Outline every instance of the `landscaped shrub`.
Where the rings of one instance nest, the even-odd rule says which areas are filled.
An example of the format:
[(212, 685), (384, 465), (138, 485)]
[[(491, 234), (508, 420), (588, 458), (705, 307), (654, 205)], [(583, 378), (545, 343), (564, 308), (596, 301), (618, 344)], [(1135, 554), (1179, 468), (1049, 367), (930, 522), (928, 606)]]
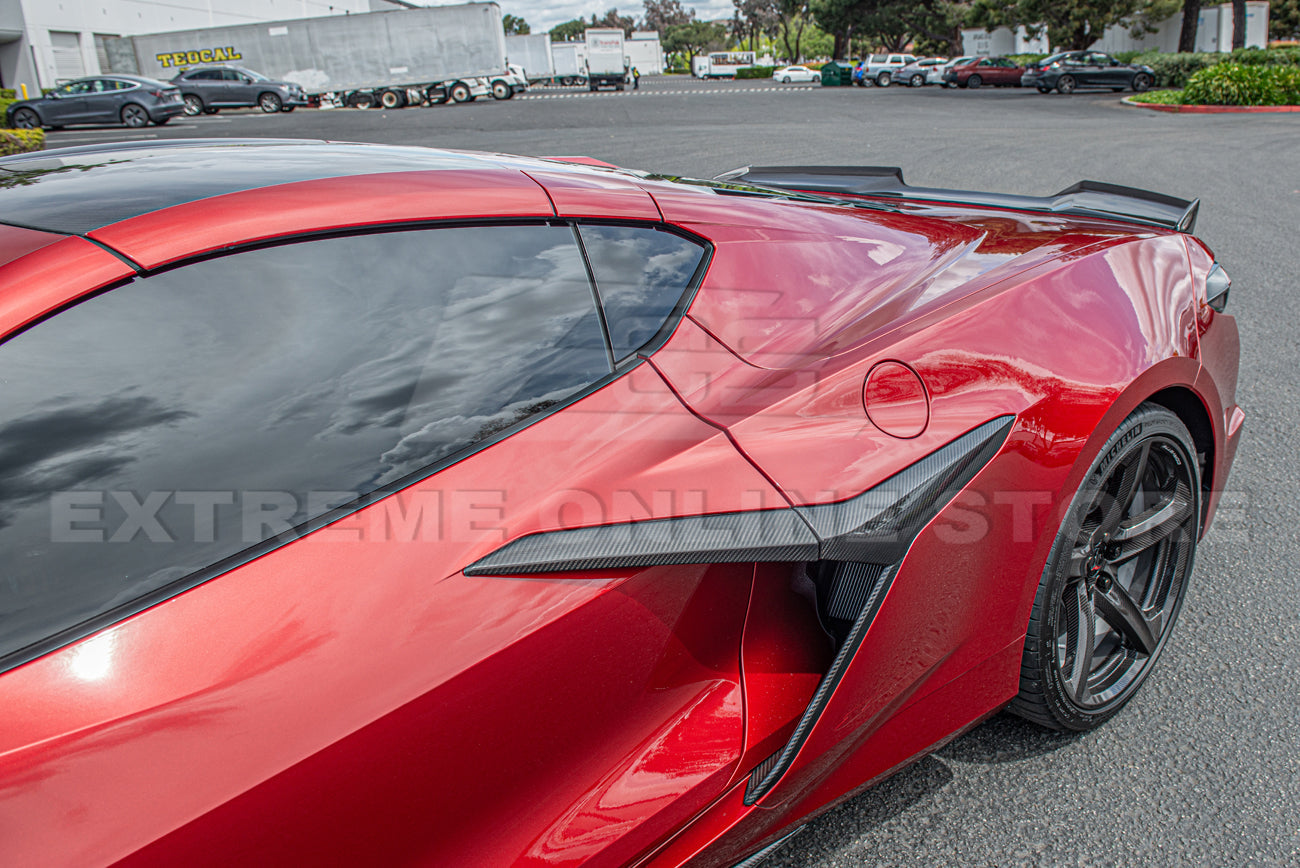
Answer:
[(1137, 62), (1147, 64), (1155, 70), (1157, 87), (1183, 88), (1196, 72), (1220, 63), (1226, 56), (1210, 52), (1184, 53), (1152, 53), (1142, 54)]
[(1183, 92), (1184, 104), (1199, 105), (1273, 106), (1282, 105), (1300, 105), (1300, 67), (1284, 66), (1245, 65), (1233, 63), (1224, 63), (1201, 71), (1192, 76)]
[(1019, 54), (1007, 55), (1006, 58), (1016, 65), (1024, 67), (1043, 59), (1049, 55), (1043, 54), (1027, 53), (1025, 54)]
[(757, 79), (770, 78), (777, 67), (773, 66), (755, 66), (738, 69), (735, 75), (736, 79)]
[(40, 129), (21, 130), (17, 129), (0, 129), (0, 156), (5, 156), (43, 149), (44, 137), (44, 131)]

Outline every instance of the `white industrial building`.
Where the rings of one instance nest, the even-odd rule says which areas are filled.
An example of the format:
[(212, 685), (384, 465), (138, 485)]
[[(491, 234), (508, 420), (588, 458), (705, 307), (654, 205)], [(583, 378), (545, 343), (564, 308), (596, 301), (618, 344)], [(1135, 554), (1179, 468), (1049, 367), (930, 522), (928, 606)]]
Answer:
[[(990, 32), (982, 29), (963, 30), (963, 52), (972, 55), (1000, 55), (1030, 53), (1047, 53), (1049, 49), (1045, 32), (1037, 38), (1030, 38), (1024, 27), (1014, 32), (1007, 28), (999, 28)], [(1112, 26), (1089, 48), (1106, 52), (1155, 49), (1166, 52), (1177, 52), (1183, 17), (1181, 11), (1157, 25), (1157, 31), (1135, 39), (1126, 27)], [(1196, 45), (1198, 51), (1223, 52), (1230, 51), (1232, 46), (1233, 10), (1231, 2), (1215, 6), (1202, 6), (1199, 15)], [(1246, 47), (1266, 47), (1268, 38), (1269, 3), (1249, 0), (1247, 6)]]
[(164, 0), (0, 0), (0, 87), (15, 88), (25, 85), (33, 94), (67, 79), (109, 71), (105, 38), (136, 35), (215, 26), (243, 24), (336, 14), (349, 14), (410, 6), (401, 0)]

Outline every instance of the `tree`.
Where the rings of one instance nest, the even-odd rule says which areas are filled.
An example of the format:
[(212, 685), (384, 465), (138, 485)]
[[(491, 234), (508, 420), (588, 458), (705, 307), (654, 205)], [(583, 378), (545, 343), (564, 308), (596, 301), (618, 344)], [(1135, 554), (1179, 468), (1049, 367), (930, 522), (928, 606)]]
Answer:
[(611, 8), (605, 12), (604, 16), (598, 19), (593, 12), (589, 26), (593, 28), (600, 28), (619, 29), (624, 31), (625, 36), (628, 36), (635, 27), (635, 21), (632, 17), (619, 15), (617, 8)]
[(1244, 48), (1246, 40), (1246, 29), (1247, 19), (1246, 0), (1232, 0), (1233, 20), (1232, 49)]
[(1182, 10), (1183, 15), (1180, 32), (1178, 50), (1180, 52), (1194, 52), (1196, 48), (1196, 41), (1201, 0), (1184, 0)]
[(661, 44), (666, 54), (684, 54), (686, 67), (690, 67), (692, 57), (698, 54), (705, 54), (712, 50), (726, 47), (727, 27), (724, 22), (704, 22), (696, 20), (685, 24), (671, 26), (661, 33)]
[(741, 23), (744, 33), (738, 35), (738, 42), (749, 41), (749, 50), (758, 51), (761, 37), (765, 35), (772, 36), (776, 31), (778, 17), (773, 0), (733, 0), (737, 18)]
[(694, 9), (687, 10), (683, 9), (679, 0), (644, 0), (644, 16), (640, 25), (642, 30), (663, 32), (672, 26), (687, 24), (696, 19)]
[(786, 56), (791, 63), (798, 63), (801, 57), (801, 43), (804, 31), (811, 20), (810, 5), (808, 0), (776, 0), (775, 4), (781, 41), (785, 48)]
[(584, 19), (577, 18), (555, 26), (549, 31), (552, 42), (562, 42), (581, 38), (588, 25)]
[(1274, 0), (1270, 5), (1270, 19), (1269, 32), (1270, 38), (1277, 40), (1295, 40), (1300, 39), (1300, 0)]
[(1166, 8), (1165, 0), (973, 0), (970, 24), (987, 28), (1025, 26), (1028, 32), (1036, 36), (1046, 29), (1050, 45), (1055, 50), (1072, 50), (1085, 49), (1101, 38), (1105, 30), (1112, 25), (1123, 25), (1140, 32), (1152, 30), (1151, 19), (1155, 17), (1154, 7)]
[(527, 22), (523, 18), (509, 14), (505, 14), (502, 21), (505, 35), (530, 35), (531, 29)]

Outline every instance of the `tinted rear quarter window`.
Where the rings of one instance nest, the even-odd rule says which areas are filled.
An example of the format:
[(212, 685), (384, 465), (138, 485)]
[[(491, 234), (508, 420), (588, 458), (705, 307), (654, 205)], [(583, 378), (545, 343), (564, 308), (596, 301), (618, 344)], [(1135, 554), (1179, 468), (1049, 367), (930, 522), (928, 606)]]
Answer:
[[(606, 347), (582, 254), (572, 227), (533, 225), (428, 229), (307, 241), (210, 259), (141, 279), (80, 303), (0, 344), (0, 656), (13, 663), (88, 621), (203, 571), (361, 494), (400, 487), (507, 429), (571, 398), (610, 373)], [(642, 304), (635, 292), (675, 269), (673, 249), (644, 242), (642, 260), (666, 259), (614, 294), (629, 311)], [(619, 267), (626, 238), (597, 232), (602, 267)], [(619, 317), (631, 342), (650, 328), (630, 313)]]

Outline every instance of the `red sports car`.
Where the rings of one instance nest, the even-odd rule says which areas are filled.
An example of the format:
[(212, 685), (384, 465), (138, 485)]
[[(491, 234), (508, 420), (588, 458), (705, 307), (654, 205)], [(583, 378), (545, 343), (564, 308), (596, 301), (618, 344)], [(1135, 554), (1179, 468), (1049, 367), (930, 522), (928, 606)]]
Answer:
[(1090, 181), (1043, 199), (907, 187), (897, 169), (748, 169), (708, 183), (621, 170), (592, 162), (307, 141), (180, 141), (56, 150), (0, 161), (0, 832), (6, 865), (416, 863), (444, 866), (750, 866), (813, 816), (1004, 707), (1052, 728), (1089, 729), (1117, 713), (1146, 679), (1168, 638), (1239, 439), (1237, 325), (1224, 312), (1229, 280), (1193, 231), (1196, 203)]

